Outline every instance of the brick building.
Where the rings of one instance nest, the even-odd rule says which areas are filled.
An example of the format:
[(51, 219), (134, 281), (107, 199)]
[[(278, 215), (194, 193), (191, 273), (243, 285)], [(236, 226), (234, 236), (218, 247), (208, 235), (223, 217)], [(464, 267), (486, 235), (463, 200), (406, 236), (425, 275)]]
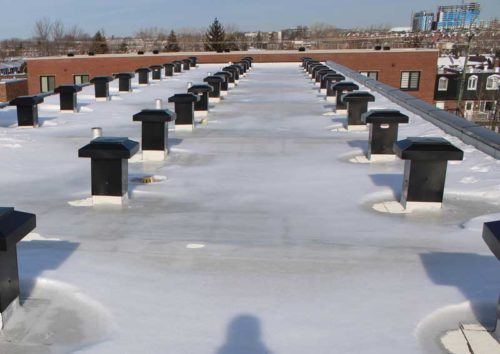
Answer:
[(118, 54), (87, 56), (34, 58), (27, 60), (29, 93), (33, 94), (45, 91), (49, 91), (62, 84), (83, 82), (94, 76), (133, 71), (140, 67), (147, 67), (154, 64), (161, 64), (195, 55), (200, 63), (225, 63), (238, 60), (244, 56), (252, 56), (256, 62), (299, 62), (301, 57), (306, 56), (322, 61), (331, 60), (375, 78), (382, 82), (409, 92), (411, 94), (433, 104), (436, 75), (436, 65), (438, 54), (437, 50), (419, 49), (392, 49), (387, 51), (365, 50), (323, 50), (302, 52), (294, 51), (261, 51), (218, 53), (201, 52), (197, 53), (168, 53), (139, 55), (135, 54)]
[(0, 81), (0, 102), (7, 102), (19, 96), (28, 95), (28, 81), (25, 79), (8, 79)]

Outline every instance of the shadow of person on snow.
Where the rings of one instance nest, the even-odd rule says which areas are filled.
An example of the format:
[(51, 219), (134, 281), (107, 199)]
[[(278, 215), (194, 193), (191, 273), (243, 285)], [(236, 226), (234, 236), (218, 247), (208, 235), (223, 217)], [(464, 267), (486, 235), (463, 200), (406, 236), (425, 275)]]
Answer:
[(215, 354), (271, 354), (270, 350), (266, 348), (261, 338), (261, 329), (260, 320), (256, 317), (248, 314), (244, 314), (235, 317), (228, 325), (226, 342)]

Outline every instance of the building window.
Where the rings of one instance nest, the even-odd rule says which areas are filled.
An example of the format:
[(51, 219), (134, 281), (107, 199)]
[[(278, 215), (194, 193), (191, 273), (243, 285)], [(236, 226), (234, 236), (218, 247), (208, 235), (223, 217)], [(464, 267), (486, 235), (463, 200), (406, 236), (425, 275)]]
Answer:
[(376, 80), (378, 80), (378, 71), (360, 71), (360, 74), (369, 78)]
[(486, 89), (489, 90), (498, 90), (500, 86), (500, 76), (498, 75), (492, 75), (488, 77), (486, 83)]
[(468, 80), (467, 89), (473, 91), (477, 89), (477, 87), (478, 77), (474, 75), (475, 76), (470, 76)]
[(495, 110), (495, 106), (493, 101), (480, 101), (479, 110), (482, 112), (488, 112), (493, 111)]
[(89, 75), (85, 74), (83, 75), (74, 75), (74, 84), (82, 84), (89, 83)]
[(468, 111), (472, 111), (473, 109), (473, 101), (466, 101), (465, 106), (465, 110)]
[(403, 90), (418, 90), (419, 88), (420, 75), (420, 71), (403, 71), (401, 74), (401, 79), (400, 88)]
[(55, 76), (41, 76), (40, 79), (40, 92), (44, 93), (49, 92), (53, 92), (55, 89)]
[(447, 91), (448, 89), (448, 82), (449, 82), (448, 78), (444, 77), (440, 77), (438, 83), (438, 91)]
[(445, 102), (443, 101), (440, 101), (436, 102), (436, 108), (443, 109), (444, 111), (445, 107)]

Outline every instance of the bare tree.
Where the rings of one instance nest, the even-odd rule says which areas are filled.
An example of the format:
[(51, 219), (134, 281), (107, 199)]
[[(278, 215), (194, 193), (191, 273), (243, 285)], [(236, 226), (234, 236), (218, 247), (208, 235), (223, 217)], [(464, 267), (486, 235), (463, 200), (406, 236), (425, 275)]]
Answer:
[(67, 46), (65, 42), (64, 44), (65, 29), (64, 24), (59, 20), (57, 20), (52, 23), (51, 28), (51, 36), (53, 43), (54, 50), (57, 54), (61, 54), (62, 52), (66, 50)]
[(142, 50), (149, 50), (158, 49), (159, 47), (163, 47), (166, 43), (168, 36), (168, 31), (162, 28), (156, 27), (148, 27), (146, 28), (142, 28), (135, 32), (134, 36), (142, 42)]
[(75, 25), (66, 30), (65, 37), (68, 40), (79, 40), (88, 39), (89, 37), (90, 36), (79, 27)]
[(50, 39), (52, 28), (52, 24), (49, 18), (46, 17), (36, 21), (34, 27), (34, 38), (37, 42), (39, 50), (42, 55), (50, 55)]
[(205, 30), (200, 28), (183, 28), (177, 32), (177, 37), (180, 47), (185, 51), (203, 51), (204, 47)]
[(339, 33), (338, 29), (335, 26), (323, 23), (316, 23), (309, 27), (309, 34), (310, 40), (315, 41), (317, 49), (324, 49), (330, 47), (330, 42), (334, 39), (332, 38), (338, 37)]

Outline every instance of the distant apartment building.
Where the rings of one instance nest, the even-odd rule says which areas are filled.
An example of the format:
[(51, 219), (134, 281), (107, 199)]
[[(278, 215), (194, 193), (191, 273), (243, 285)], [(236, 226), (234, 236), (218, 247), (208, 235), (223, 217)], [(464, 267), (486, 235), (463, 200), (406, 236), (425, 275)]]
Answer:
[(23, 60), (15, 60), (17, 61), (0, 62), (0, 76), (11, 75), (17, 74), (22, 72), (25, 65), (25, 61)]
[(443, 109), (454, 112), (457, 110), (457, 100), (459, 95), (460, 87), (462, 87), (462, 99), (464, 112), (464, 117), (469, 120), (486, 123), (492, 119), (495, 113), (497, 105), (500, 104), (500, 69), (474, 69), (470, 68), (466, 74), (464, 82), (462, 79), (462, 73), (454, 70), (445, 71), (437, 73), (434, 99), (437, 107)]
[(436, 26), (437, 30), (447, 30), (460, 29), (472, 27), (476, 27), (479, 22), (480, 4), (475, 2), (471, 2), (460, 5), (455, 5), (439, 6), (437, 14), (437, 24)]
[(421, 11), (413, 14), (412, 19), (412, 31), (415, 32), (424, 32), (431, 31), (433, 26), (434, 18), (434, 13), (432, 12), (425, 11)]
[(303, 39), (307, 37), (308, 31), (308, 27), (304, 26), (299, 26), (297, 27), (286, 29), (281, 30), (283, 40), (292, 40)]

